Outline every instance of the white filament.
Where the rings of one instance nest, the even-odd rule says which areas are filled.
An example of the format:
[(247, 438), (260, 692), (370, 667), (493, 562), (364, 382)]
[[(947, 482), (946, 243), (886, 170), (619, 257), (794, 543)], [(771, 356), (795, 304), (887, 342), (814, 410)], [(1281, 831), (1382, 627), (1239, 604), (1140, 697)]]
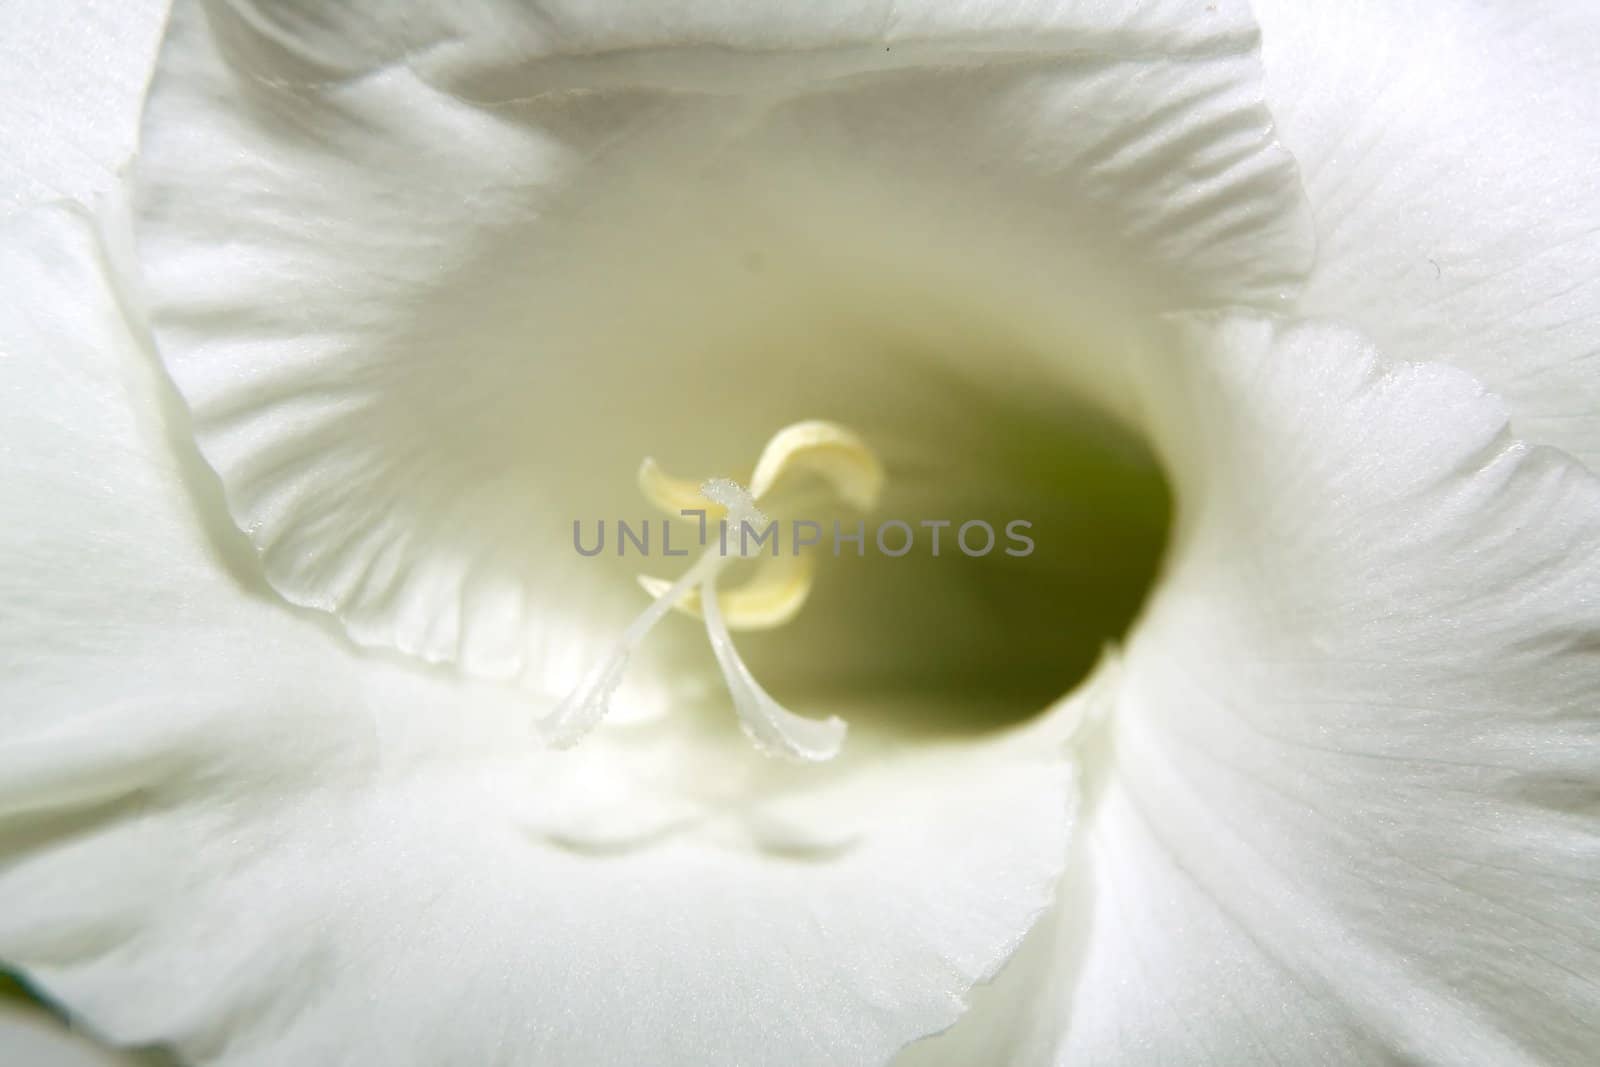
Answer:
[(735, 705), (744, 732), (757, 747), (768, 754), (806, 761), (817, 762), (829, 760), (840, 752), (848, 728), (846, 723), (837, 717), (819, 720), (798, 716), (773, 699), (755, 679), (737, 652), (724, 621), (716, 590), (716, 572), (705, 576), (701, 586), (701, 600), (708, 637)]

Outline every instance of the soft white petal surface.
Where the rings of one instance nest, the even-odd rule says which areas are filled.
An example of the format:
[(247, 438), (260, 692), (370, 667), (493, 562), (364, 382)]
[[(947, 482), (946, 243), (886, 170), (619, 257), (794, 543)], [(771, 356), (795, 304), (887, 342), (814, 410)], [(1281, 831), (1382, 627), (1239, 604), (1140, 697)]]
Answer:
[[(140, 253), (158, 341), (237, 519), (264, 556), (270, 581), (293, 601), (339, 614), (355, 638), (565, 693), (583, 662), (639, 608), (631, 571), (573, 564), (570, 521), (641, 514), (632, 474), (644, 455), (696, 477), (730, 473), (782, 425), (822, 417), (859, 429), (892, 461), (903, 439), (961, 421), (976, 388), (998, 390), (1023, 371), (994, 353), (1018, 348), (1091, 363), (1135, 311), (1233, 302), (1274, 303), (1299, 280), (1311, 248), (1297, 180), (1260, 107), (1252, 26), (1236, 5), (1154, 5), (566, 4), (535, 18), (522, 4), (470, 3), (418, 7), (409, 18), (382, 17), (372, 5), (179, 4), (145, 118), (138, 194)], [(580, 626), (552, 612), (575, 596), (595, 606)]]
[(1018, 1064), (1587, 1064), (1600, 1043), (1600, 763), (1600, 483), (1567, 455), (1510, 440), (1503, 405), (1460, 371), (1436, 364), (1380, 368), (1370, 347), (1342, 329), (1239, 323), (1192, 326), (1168, 345), (1201, 358), (1152, 363), (1150, 422), (1179, 489), (1179, 526), (1169, 572), (1120, 660), (1113, 657), (1061, 717), (1078, 727), (1090, 781), (1059, 909), (955, 1032), (914, 1049), (908, 1063), (1014, 1062)]
[(859, 734), (837, 768), (785, 768), (754, 753), (725, 718), (718, 731), (605, 729), (575, 754), (535, 751), (525, 701), (416, 665), (356, 651), (322, 617), (294, 614), (251, 578), (249, 548), (204, 505), (206, 469), (167, 441), (181, 408), (162, 392), (102, 283), (89, 228), (65, 212), (27, 221), (0, 240), (0, 409), (7, 427), (0, 561), (0, 954), (92, 1026), (121, 1043), (174, 1043), (191, 1062), (237, 1064), (868, 1064), (956, 1019), (969, 986), (998, 967), (1048, 902), (1063, 858), (1074, 789), (1064, 760), (1006, 744), (885, 749)]
[(464, 71), (550, 57), (615, 63), (625, 73), (666, 70), (673, 81), (714, 76), (719, 61), (744, 55), (771, 60), (804, 52), (851, 49), (874, 53), (889, 47), (927, 44), (987, 52), (1087, 52), (1134, 45), (1143, 53), (1192, 55), (1251, 45), (1256, 30), (1247, 5), (1219, 0), (1198, 11), (1184, 0), (1018, 0), (1006, 3), (949, 3), (944, 0), (826, 0), (800, 6), (781, 0), (674, 0), (644, 5), (608, 0), (549, 0), (533, 9), (517, 0), (469, 0), (446, 6), (419, 0), (362, 0), (330, 7), (315, 0), (231, 0), (210, 7), (242, 32), (260, 56), (332, 77), (361, 76), (376, 67), (400, 61), (420, 71)]
[(114, 1052), (99, 1046), (85, 1035), (74, 1033), (37, 1006), (0, 994), (0, 1062), (19, 1067), (158, 1067), (159, 1060)]
[(1258, 0), (1270, 105), (1302, 170), (1317, 222), (1320, 259), (1303, 306), (1356, 323), (1395, 358), (1445, 360), (1468, 369), (1507, 399), (1517, 434), (1567, 449), (1600, 470), (1600, 200), (1595, 177), (1600, 168), (1600, 6), (1579, 0), (1533, 0), (1508, 4), (1453, 0), (1362, 0), (1335, 4)]
[(133, 147), (143, 91), (152, 69), (166, 7), (160, 0), (8, 0), (0, 13), (0, 146), (0, 217), (20, 208), (63, 197), (87, 199), (108, 190)]

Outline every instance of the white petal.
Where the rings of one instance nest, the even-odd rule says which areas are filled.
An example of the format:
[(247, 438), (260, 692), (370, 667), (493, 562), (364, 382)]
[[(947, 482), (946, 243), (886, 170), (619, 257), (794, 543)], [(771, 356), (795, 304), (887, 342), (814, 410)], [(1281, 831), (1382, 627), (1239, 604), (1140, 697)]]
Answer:
[(989, 1041), (1020, 1064), (1351, 1063), (1549, 1064), (1585, 1062), (1600, 1042), (1600, 918), (1592, 905), (1600, 888), (1600, 772), (1593, 754), (1600, 735), (1600, 483), (1567, 456), (1509, 440), (1502, 406), (1460, 371), (1432, 364), (1379, 369), (1368, 346), (1340, 329), (1238, 323), (1169, 342), (1201, 359), (1159, 362), (1150, 414), (1181, 495), (1171, 569), (1118, 665), (1110, 664), (1086, 697), (1088, 798), (1059, 912), (954, 1034), (917, 1048), (910, 1063), (966, 1063), (963, 1050)]
[[(468, 0), (450, 5), (359, 0), (331, 7), (314, 0), (235, 0), (221, 16), (238, 35), (232, 43), (255, 61), (298, 64), (303, 72), (350, 77), (399, 60), (429, 74), (447, 69), (483, 77), (482, 66), (507, 67), (521, 60), (549, 58), (613, 62), (624, 72), (671, 70), (676, 78), (714, 78), (728, 69), (720, 63), (746, 53), (770, 65), (783, 54), (854, 48), (865, 51), (950, 42), (972, 51), (1078, 51), (1114, 39), (1154, 54), (1204, 52), (1248, 45), (1255, 30), (1246, 4), (1219, 0), (1199, 14), (1184, 0), (1095, 0), (1089, 3), (1050, 0), (954, 5), (938, 0), (825, 0), (801, 6), (778, 0), (677, 0), (640, 6), (621, 0), (553, 0), (540, 5), (536, 18), (518, 0)], [(675, 49), (693, 53), (670, 58), (656, 53)]]
[(995, 390), (1015, 387), (1016, 365), (994, 359), (996, 350), (1071, 351), (1093, 364), (1132, 308), (1274, 302), (1298, 281), (1310, 249), (1297, 181), (1258, 104), (1252, 29), (1234, 7), (1204, 13), (1179, 4), (950, 6), (569, 4), (538, 20), (515, 4), (431, 5), (411, 19), (379, 18), (360, 5), (179, 5), (144, 122), (139, 245), (159, 343), (240, 524), (265, 555), (270, 581), (293, 601), (339, 614), (355, 638), (565, 693), (577, 680), (552, 634), (575, 626), (554, 605), (579, 599), (598, 606), (579, 626), (614, 634), (637, 608), (631, 570), (572, 558), (570, 522), (641, 514), (630, 474), (650, 454), (670, 469), (726, 473), (785, 423), (825, 417), (878, 437), (940, 431), (970, 409), (970, 377)]
[(157, 1067), (157, 1061), (119, 1054), (99, 1047), (89, 1037), (71, 1031), (42, 1010), (19, 1000), (8, 999), (0, 990), (0, 1055), (6, 1063), (26, 1067)]
[(111, 188), (115, 172), (132, 151), (143, 90), (149, 78), (166, 9), (161, 0), (82, 0), (68, 5), (51, 0), (8, 0), (4, 12), (4, 32), (0, 34), (0, 145), (0, 216), (17, 208), (61, 198), (88, 199)]
[(714, 732), (605, 730), (572, 755), (534, 749), (525, 705), (507, 692), (352, 649), (319, 618), (293, 614), (255, 584), (236, 533), (216, 521), (199, 461), (173, 455), (159, 386), (102, 285), (88, 229), (64, 214), (32, 220), (0, 239), (0, 415), (8, 429), (0, 498), (0, 956), (113, 1041), (173, 1044), (187, 1061), (213, 1064), (672, 1063), (819, 1064), (880, 1062), (903, 1043), (953, 1022), (971, 983), (995, 971), (1047, 904), (1063, 858), (1074, 783), (1065, 763), (1006, 745), (884, 750), (862, 733), (829, 769), (779, 767), (750, 750), (730, 721)]
[(1517, 434), (1567, 449), (1600, 470), (1600, 199), (1595, 194), (1595, 173), (1600, 154), (1600, 96), (1594, 88), (1600, 43), (1600, 8), (1564, 0), (1491, 5), (1473, 2), (1309, 4), (1293, 0), (1263, 0), (1255, 5), (1262, 18), (1270, 104), (1303, 171), (1318, 225), (1319, 265), (1305, 299), (1306, 310), (1355, 322), (1395, 358), (1442, 359), (1466, 368), (1507, 399)]

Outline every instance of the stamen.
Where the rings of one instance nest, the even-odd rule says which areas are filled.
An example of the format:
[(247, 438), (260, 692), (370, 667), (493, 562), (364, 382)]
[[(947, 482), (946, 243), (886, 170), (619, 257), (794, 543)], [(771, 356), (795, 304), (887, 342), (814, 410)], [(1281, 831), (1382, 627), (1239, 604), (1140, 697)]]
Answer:
[(722, 616), (716, 591), (716, 575), (712, 572), (701, 583), (701, 596), (709, 640), (735, 704), (743, 731), (757, 747), (771, 755), (813, 762), (827, 761), (837, 755), (842, 747), (848, 728), (844, 721), (835, 716), (820, 720), (798, 716), (773, 699), (754, 678), (736, 650)]
[(755, 576), (743, 586), (719, 598), (716, 580), (731, 558), (742, 558), (745, 548), (744, 526), (760, 532), (771, 522), (755, 503), (792, 469), (808, 469), (825, 479), (845, 501), (863, 510), (874, 506), (883, 488), (884, 472), (875, 455), (856, 435), (834, 424), (811, 420), (786, 427), (770, 440), (758, 460), (749, 492), (732, 479), (719, 478), (696, 484), (667, 475), (650, 457), (638, 469), (638, 485), (645, 496), (668, 513), (704, 509), (707, 521), (728, 521), (728, 541), (719, 538), (674, 582), (642, 575), (639, 583), (656, 598), (625, 630), (604, 659), (588, 672), (570, 695), (538, 727), (551, 747), (568, 748), (592, 730), (604, 717), (635, 650), (656, 624), (673, 609), (703, 615), (710, 643), (737, 710), (742, 729), (757, 747), (772, 755), (808, 761), (829, 760), (839, 752), (849, 727), (837, 717), (820, 720), (799, 716), (778, 703), (756, 681), (735, 648), (728, 628), (755, 629), (775, 627), (794, 617), (810, 593), (814, 566), (810, 556), (764, 557)]

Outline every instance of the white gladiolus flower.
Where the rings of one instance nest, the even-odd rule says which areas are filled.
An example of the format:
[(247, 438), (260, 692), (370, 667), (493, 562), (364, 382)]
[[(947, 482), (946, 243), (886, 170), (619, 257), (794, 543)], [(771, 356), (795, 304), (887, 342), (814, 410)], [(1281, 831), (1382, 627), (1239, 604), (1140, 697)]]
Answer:
[[(1568, 3), (1489, 15), (1463, 5), (1308, 12), (1186, 0), (615, 3), (179, 1), (167, 24), (124, 197), (19, 214), (0, 238), (0, 960), (90, 1033), (199, 1064), (596, 1065), (1585, 1064), (1600, 1045), (1600, 759), (1600, 453), (1600, 209), (1594, 203), (1596, 18)], [(774, 533), (780, 548), (717, 547), (717, 519)]]

